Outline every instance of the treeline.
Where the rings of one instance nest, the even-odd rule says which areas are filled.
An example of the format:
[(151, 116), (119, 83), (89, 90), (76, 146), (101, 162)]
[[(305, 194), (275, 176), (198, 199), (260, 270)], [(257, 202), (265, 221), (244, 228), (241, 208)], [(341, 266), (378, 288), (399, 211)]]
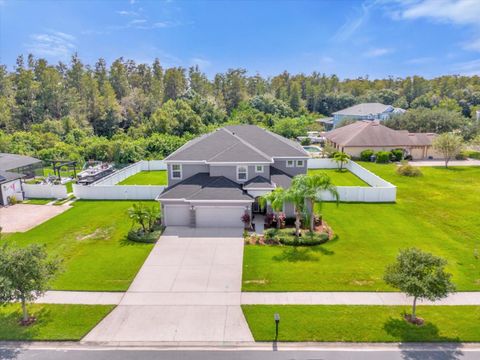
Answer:
[[(271, 78), (264, 78), (259, 75), (248, 76), (244, 69), (231, 69), (210, 79), (195, 66), (186, 69), (178, 67), (164, 69), (158, 59), (152, 64), (137, 64), (131, 60), (117, 59), (109, 67), (102, 58), (92, 66), (83, 64), (77, 55), (73, 55), (69, 64), (60, 63), (53, 65), (29, 55), (26, 60), (20, 55), (13, 70), (0, 65), (0, 151), (28, 154), (47, 159), (69, 158), (110, 160), (129, 162), (145, 157), (163, 157), (189, 139), (228, 122), (258, 124), (288, 137), (300, 135), (313, 124), (314, 119), (360, 102), (378, 102), (408, 109), (434, 109), (452, 116), (465, 127), (480, 106), (480, 77), (446, 76), (430, 80), (421, 77), (395, 78), (372, 80), (365, 78), (340, 80), (335, 75), (327, 76), (319, 73), (292, 75), (286, 72)], [(391, 126), (403, 126), (401, 119)]]

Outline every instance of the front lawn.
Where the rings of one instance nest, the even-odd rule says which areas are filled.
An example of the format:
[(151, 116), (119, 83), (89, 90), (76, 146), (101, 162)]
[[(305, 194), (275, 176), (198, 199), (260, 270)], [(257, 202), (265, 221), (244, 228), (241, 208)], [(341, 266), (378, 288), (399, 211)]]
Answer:
[(418, 306), (418, 316), (425, 318), (425, 324), (421, 326), (412, 325), (403, 320), (403, 312), (410, 313), (411, 308), (403, 306), (356, 306), (334, 305), (286, 305), (282, 306), (266, 305), (242, 305), (243, 310), (251, 331), (256, 341), (272, 341), (275, 337), (274, 313), (279, 313), (280, 319), (278, 341), (362, 342), (480, 342), (480, 308), (476, 306)]
[(400, 249), (414, 246), (447, 259), (449, 263), (447, 269), (452, 275), (459, 291), (480, 290), (480, 217), (477, 212), (480, 207), (480, 167), (436, 168), (421, 168), (424, 176), (416, 178), (403, 177), (395, 173), (395, 165), (385, 165), (365, 163), (364, 166), (398, 187), (396, 204), (340, 203), (338, 207), (333, 203), (325, 203), (322, 210), (326, 220), (338, 237), (322, 245), (306, 248), (298, 248), (274, 246), (244, 246), (243, 291), (325, 291), (346, 290), (365, 291), (394, 290), (383, 283), (384, 266), (393, 262)]
[(54, 289), (63, 290), (122, 291), (126, 290), (151, 250), (152, 244), (137, 243), (127, 240), (126, 236), (132, 224), (128, 217), (127, 211), (134, 202), (130, 201), (75, 201), (71, 209), (24, 233), (6, 234), (4, 238), (20, 246), (32, 243), (46, 244), (49, 252), (52, 256), (57, 256), (63, 259), (63, 270), (52, 284)]
[(37, 317), (37, 322), (30, 326), (19, 326), (19, 320), (21, 317), (21, 308), (19, 304), (11, 304), (0, 308), (0, 340), (4, 341), (9, 340), (14, 341), (35, 340), (40, 341), (47, 340), (68, 341), (77, 341), (82, 338), (115, 307), (112, 305), (82, 305), (34, 304), (28, 306), (29, 315)]
[(163, 170), (159, 170), (157, 171), (142, 171), (136, 174), (125, 179), (117, 184), (118, 185), (168, 185), (167, 175), (167, 171)]
[(331, 179), (333, 184), (337, 186), (370, 186), (354, 174), (348, 170), (344, 169), (341, 173), (338, 169), (311, 169), (306, 173), (311, 174), (326, 173)]

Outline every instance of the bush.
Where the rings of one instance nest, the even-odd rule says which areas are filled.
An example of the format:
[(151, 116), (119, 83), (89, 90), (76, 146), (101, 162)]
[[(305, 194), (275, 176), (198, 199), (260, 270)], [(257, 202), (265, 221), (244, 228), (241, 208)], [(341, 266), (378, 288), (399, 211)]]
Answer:
[(398, 161), (398, 162), (403, 160), (404, 153), (403, 150), (399, 149), (395, 149), (391, 151), (392, 159), (392, 161)]
[(264, 239), (266, 240), (270, 240), (274, 239), (278, 232), (277, 229), (273, 228), (269, 228), (271, 229), (267, 229), (263, 231)]
[(285, 229), (289, 232), (283, 231), (278, 235), (280, 243), (287, 246), (311, 246), (320, 245), (327, 242), (329, 239), (329, 235), (326, 233), (304, 232), (299, 238), (296, 238), (292, 230), (293, 229)]
[(374, 155), (374, 151), (370, 149), (366, 149), (360, 153), (360, 160), (363, 161), (371, 161), (372, 156)]
[(469, 157), (468, 156), (467, 152), (463, 151), (462, 151), (456, 155), (455, 156), (455, 160), (465, 160)]
[(465, 150), (467, 151), (461, 151), (456, 157), (457, 160), (466, 160), (467, 158), (476, 159), (480, 159), (480, 152), (478, 151), (471, 151)]
[(396, 171), (399, 175), (413, 177), (423, 176), (421, 170), (417, 167), (413, 166), (407, 163), (399, 166)]
[(385, 164), (390, 162), (390, 154), (392, 153), (385, 151), (381, 151), (376, 154), (376, 163), (381, 163)]
[(14, 205), (18, 203), (18, 201), (15, 195), (12, 195), (7, 197), (7, 201), (9, 205)]
[(162, 233), (163, 229), (164, 228), (160, 227), (155, 230), (150, 232), (146, 232), (146, 233), (141, 229), (133, 229), (128, 232), (127, 238), (132, 241), (136, 242), (147, 243), (154, 243), (158, 240)]

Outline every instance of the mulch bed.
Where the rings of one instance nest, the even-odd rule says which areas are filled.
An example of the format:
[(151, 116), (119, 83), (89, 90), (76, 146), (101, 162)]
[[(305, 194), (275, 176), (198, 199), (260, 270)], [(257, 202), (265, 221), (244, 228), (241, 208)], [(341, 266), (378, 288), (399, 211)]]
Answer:
[(404, 317), (405, 320), (410, 323), (418, 326), (422, 326), (424, 323), (424, 319), (417, 317), (414, 320), (411, 314), (405, 314)]

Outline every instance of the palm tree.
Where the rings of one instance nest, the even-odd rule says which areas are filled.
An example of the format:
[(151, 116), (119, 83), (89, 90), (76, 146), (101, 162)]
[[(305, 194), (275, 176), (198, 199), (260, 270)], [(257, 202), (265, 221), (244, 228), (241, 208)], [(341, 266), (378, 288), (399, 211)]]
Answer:
[[(336, 186), (333, 185), (329, 176), (323, 172), (319, 174), (309, 175), (299, 175), (294, 178), (291, 185), (299, 188), (309, 206), (308, 207), (310, 219), (309, 222), (310, 231), (314, 231), (315, 214), (314, 211), (316, 204), (322, 204), (323, 200), (321, 197), (322, 192), (327, 191), (334, 197), (338, 206), (339, 196)], [(322, 224), (322, 217), (320, 214), (320, 221)]]
[(277, 225), (277, 229), (280, 228), (280, 219), (279, 215), (283, 208), (284, 201), (285, 197), (285, 192), (284, 188), (278, 187), (272, 191), (260, 197), (259, 200), (260, 205), (263, 209), (268, 203), (275, 213)]
[(343, 166), (347, 163), (350, 158), (351, 157), (347, 154), (343, 152), (338, 152), (334, 154), (334, 161), (337, 163), (339, 171), (341, 171), (343, 170)]
[(299, 184), (292, 181), (292, 184), (288, 190), (286, 191), (284, 200), (293, 203), (295, 207), (295, 218), (296, 216), (295, 225), (295, 236), (298, 238), (300, 235), (300, 230), (301, 220), (304, 214), (305, 206), (305, 197), (303, 191), (303, 187)]

